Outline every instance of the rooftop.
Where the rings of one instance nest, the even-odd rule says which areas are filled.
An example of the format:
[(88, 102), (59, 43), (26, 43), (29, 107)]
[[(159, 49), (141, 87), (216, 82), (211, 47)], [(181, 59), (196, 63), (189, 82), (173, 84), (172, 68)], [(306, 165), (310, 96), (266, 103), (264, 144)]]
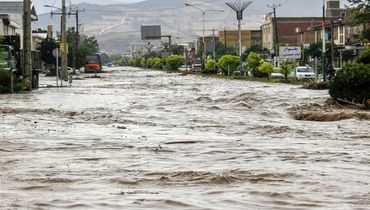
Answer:
[[(23, 0), (0, 0), (0, 14), (23, 14)], [(38, 17), (35, 9), (33, 3), (31, 5), (31, 17), (33, 21), (37, 21), (38, 19)]]

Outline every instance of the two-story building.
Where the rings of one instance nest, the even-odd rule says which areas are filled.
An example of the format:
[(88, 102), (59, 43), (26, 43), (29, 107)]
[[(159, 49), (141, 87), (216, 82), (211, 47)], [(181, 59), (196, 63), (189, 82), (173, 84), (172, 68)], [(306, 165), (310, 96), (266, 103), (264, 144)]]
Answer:
[[(0, 35), (19, 35), (21, 36), (21, 40), (22, 42), (23, 32), (23, 0), (0, 0)], [(33, 3), (31, 3), (31, 20), (33, 21), (37, 21), (38, 19), (37, 13)]]
[(348, 11), (347, 9), (340, 8), (340, 0), (330, 0), (326, 2), (325, 20), (323, 17), (280, 17), (274, 18), (271, 12), (265, 16), (264, 22), (261, 26), (262, 34), (262, 46), (273, 51), (276, 43), (299, 46), (300, 45), (306, 45), (319, 42), (322, 38), (322, 26), (325, 22), (326, 32), (326, 38), (330, 35), (336, 45), (340, 45), (344, 46), (355, 31), (350, 31), (354, 28), (346, 27), (345, 22)]
[[(246, 49), (251, 47), (252, 46), (261, 46), (262, 44), (262, 32), (259, 30), (243, 30), (241, 31), (242, 35), (242, 49)], [(220, 42), (225, 43), (223, 44), (227, 47), (231, 47), (238, 48), (239, 42), (239, 34), (238, 30), (223, 30), (219, 31)]]
[(8, 14), (0, 14), (0, 35), (14, 35), (16, 34), (16, 30), (20, 28), (20, 26), (12, 20)]

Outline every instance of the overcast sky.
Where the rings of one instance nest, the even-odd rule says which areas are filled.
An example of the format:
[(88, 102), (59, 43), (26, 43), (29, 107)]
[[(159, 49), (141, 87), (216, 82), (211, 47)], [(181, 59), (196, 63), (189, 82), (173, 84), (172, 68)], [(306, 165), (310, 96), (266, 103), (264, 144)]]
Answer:
[[(67, 7), (68, 5), (69, 7), (70, 3), (75, 4), (81, 3), (83, 2), (93, 4), (104, 4), (125, 3), (130, 3), (144, 1), (146, 0), (66, 0)], [(63, 0), (33, 0), (37, 13), (40, 14), (48, 12), (49, 12), (53, 9), (44, 7), (44, 5), (50, 5), (58, 7), (61, 7), (61, 1)], [(296, 6), (300, 6), (292, 3), (296, 1), (294, 0), (279, 0), (281, 1), (276, 0), (275, 2), (277, 3), (284, 2), (289, 3), (288, 5)], [(349, 3), (345, 0), (341, 0), (341, 4), (342, 8), (345, 4)], [(193, 0), (187, 0), (190, 2)], [(274, 0), (270, 1), (274, 2)], [(311, 0), (306, 0), (309, 1)]]
[[(70, 3), (75, 4), (82, 3), (82, 2), (94, 4), (105, 4), (124, 3), (130, 3), (143, 1), (145, 0), (66, 0), (67, 7)], [(58, 7), (60, 7), (62, 1), (60, 0), (33, 0), (36, 9), (38, 14), (45, 13), (45, 12), (49, 12), (52, 10), (49, 8), (45, 8), (44, 5), (50, 5)]]

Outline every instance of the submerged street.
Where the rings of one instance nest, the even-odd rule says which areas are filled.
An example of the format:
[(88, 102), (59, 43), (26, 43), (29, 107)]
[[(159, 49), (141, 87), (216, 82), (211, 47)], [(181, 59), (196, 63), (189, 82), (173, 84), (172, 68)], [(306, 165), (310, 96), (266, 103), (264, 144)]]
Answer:
[[(146, 70), (130, 67), (109, 68), (96, 79), (82, 73), (79, 80), (74, 80), (71, 87), (52, 88), (47, 85), (55, 85), (55, 77), (42, 77), (40, 83), (43, 87), (28, 94), (0, 95), (0, 166), (1, 174), (0, 197), (0, 209), (213, 209), (368, 209), (370, 205), (370, 121), (353, 118), (335, 121), (298, 121), (292, 114), (323, 106), (329, 97), (327, 90), (307, 90), (294, 85), (228, 80)], [(324, 114), (334, 110), (324, 110)]]

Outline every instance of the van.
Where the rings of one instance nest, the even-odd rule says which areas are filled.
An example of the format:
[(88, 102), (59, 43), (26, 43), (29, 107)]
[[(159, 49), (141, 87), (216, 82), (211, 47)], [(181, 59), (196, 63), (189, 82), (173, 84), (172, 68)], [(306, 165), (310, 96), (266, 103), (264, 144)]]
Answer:
[(96, 54), (94, 55), (86, 56), (85, 60), (84, 69), (85, 73), (98, 73), (102, 72), (102, 66), (100, 58), (100, 56)]

